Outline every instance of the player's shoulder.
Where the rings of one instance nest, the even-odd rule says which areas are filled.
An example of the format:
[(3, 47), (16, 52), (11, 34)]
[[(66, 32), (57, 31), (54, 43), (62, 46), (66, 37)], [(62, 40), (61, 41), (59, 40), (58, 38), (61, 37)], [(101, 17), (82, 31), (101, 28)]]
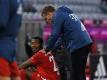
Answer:
[(44, 56), (53, 56), (51, 51), (46, 53), (45, 50), (40, 50), (38, 54), (40, 54)]
[(44, 56), (46, 53), (44, 50), (40, 50), (34, 55)]
[(39, 53), (46, 53), (44, 49), (40, 49), (42, 50), (39, 50)]

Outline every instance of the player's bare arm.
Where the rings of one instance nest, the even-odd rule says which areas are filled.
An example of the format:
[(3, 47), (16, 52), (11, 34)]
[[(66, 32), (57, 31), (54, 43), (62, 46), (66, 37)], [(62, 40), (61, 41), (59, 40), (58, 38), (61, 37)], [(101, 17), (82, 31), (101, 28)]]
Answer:
[(32, 65), (31, 60), (29, 58), (28, 60), (24, 62), (20, 65), (19, 64), (19, 69), (25, 69)]

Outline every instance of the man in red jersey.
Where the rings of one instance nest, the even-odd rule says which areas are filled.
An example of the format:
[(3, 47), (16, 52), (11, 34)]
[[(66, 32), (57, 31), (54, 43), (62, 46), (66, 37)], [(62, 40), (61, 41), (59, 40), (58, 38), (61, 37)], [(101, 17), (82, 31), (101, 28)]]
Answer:
[(40, 50), (44, 47), (42, 46), (43, 44), (43, 40), (41, 38), (37, 37), (33, 37), (31, 41), (31, 46), (34, 53), (34, 55), (29, 59), (23, 63), (18, 67), (21, 69), (25, 69), (31, 66), (35, 66), (36, 70), (34, 71), (36, 72), (32, 71), (31, 76), (31, 80), (60, 80), (60, 74), (56, 63), (52, 54), (51, 53), (50, 51), (47, 55), (45, 52), (44, 52)]

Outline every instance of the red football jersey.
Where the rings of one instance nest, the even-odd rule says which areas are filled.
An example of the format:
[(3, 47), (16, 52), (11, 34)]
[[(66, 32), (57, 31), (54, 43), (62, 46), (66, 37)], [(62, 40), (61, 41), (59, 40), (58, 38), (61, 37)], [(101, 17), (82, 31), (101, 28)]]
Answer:
[[(34, 54), (36, 55), (34, 55), (30, 58), (32, 63), (35, 65), (36, 65), (37, 69), (35, 73), (35, 78), (35, 79), (40, 80), (60, 80), (60, 75), (57, 64), (56, 63), (52, 54), (51, 53), (47, 54), (40, 51), (36, 53)], [(32, 76), (33, 78), (34, 76), (34, 75)]]

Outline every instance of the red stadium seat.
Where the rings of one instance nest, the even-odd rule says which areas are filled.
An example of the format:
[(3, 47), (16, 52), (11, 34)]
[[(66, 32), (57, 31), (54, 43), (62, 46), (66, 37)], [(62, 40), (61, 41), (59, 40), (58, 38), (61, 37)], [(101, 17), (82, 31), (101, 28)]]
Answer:
[(94, 24), (93, 20), (89, 19), (85, 19), (83, 22), (83, 23), (86, 27), (90, 27), (94, 26)]
[(101, 26), (103, 27), (107, 27), (107, 20), (103, 20)]

